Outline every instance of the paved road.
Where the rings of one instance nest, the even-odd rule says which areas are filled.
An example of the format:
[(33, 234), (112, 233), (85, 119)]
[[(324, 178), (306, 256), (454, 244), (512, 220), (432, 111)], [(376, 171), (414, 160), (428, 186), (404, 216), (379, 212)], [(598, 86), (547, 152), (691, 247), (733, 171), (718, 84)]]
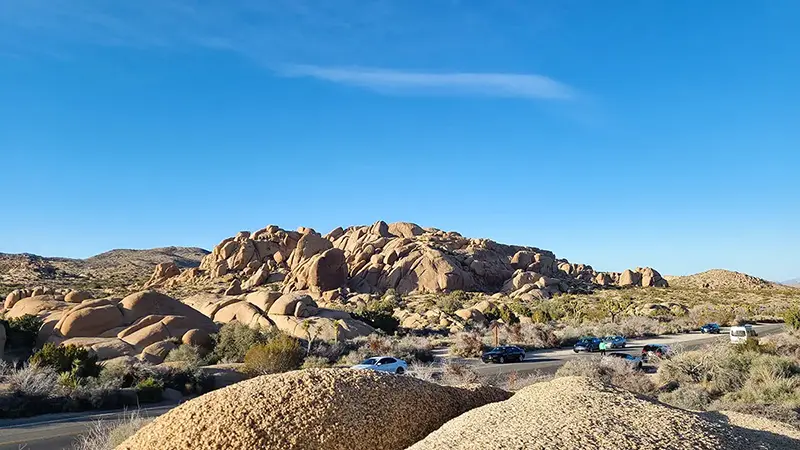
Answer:
[[(96, 420), (118, 420), (124, 411), (88, 415), (84, 413), (39, 416), (35, 418), (12, 421), (0, 421), (0, 450), (56, 450), (70, 447), (77, 436), (87, 431)], [(483, 364), (475, 360), (463, 360), (476, 366), (478, 372), (485, 374), (500, 374), (514, 372), (522, 374), (537, 371), (546, 374), (552, 374), (568, 360), (588, 356), (584, 354), (576, 354), (570, 349), (551, 349), (527, 352), (525, 361), (520, 363), (496, 364)], [(699, 347), (719, 339), (727, 339), (727, 329), (723, 329), (720, 335), (707, 335), (695, 333), (665, 336), (654, 338), (630, 340), (627, 348), (622, 350), (632, 354), (639, 355), (644, 344), (657, 343), (657, 344), (680, 345), (687, 349)], [(174, 405), (151, 407), (140, 411), (143, 417), (156, 417), (171, 409)], [(755, 325), (756, 330), (761, 336), (782, 331), (783, 324)], [(438, 352), (440, 357), (447, 352)]]
[[(96, 421), (117, 420), (124, 416), (125, 411), (108, 412), (88, 414), (84, 413), (50, 414), (26, 419), (4, 420), (0, 421), (0, 450), (55, 450), (67, 448), (71, 448), (76, 438), (89, 430)], [(140, 417), (156, 417), (172, 409), (176, 405), (171, 404), (139, 409)]]
[[(585, 353), (576, 354), (570, 349), (546, 349), (526, 352), (526, 360), (520, 363), (492, 364), (483, 364), (476, 360), (464, 360), (469, 364), (475, 365), (477, 372), (487, 375), (491, 375), (515, 372), (522, 374), (538, 371), (544, 374), (553, 374), (562, 365), (569, 360), (589, 356)], [(646, 344), (664, 344), (689, 350), (700, 347), (720, 339), (729, 339), (728, 328), (723, 327), (719, 335), (711, 335), (694, 332), (686, 334), (666, 335), (653, 338), (632, 339), (628, 341), (626, 348), (613, 350), (640, 356), (642, 347)], [(783, 324), (765, 324), (763, 325), (755, 325), (754, 329), (762, 336), (776, 333), (783, 330)]]

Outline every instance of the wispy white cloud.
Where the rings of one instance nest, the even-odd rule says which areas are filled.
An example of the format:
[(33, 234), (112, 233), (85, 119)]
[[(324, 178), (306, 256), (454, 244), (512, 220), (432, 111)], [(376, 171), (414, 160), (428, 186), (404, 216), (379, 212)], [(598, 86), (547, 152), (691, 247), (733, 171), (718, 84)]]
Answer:
[(310, 65), (294, 65), (282, 68), (280, 72), (285, 76), (308, 77), (359, 87), (386, 93), (462, 95), (568, 100), (576, 97), (575, 91), (568, 86), (543, 75), (531, 74), (453, 72), (444, 73), (405, 71), (370, 68), (323, 67)]
[[(547, 16), (541, 7), (531, 8), (525, 0), (509, 0), (487, 4), (481, 7), (451, 0), (339, 0), (332, 2), (325, 0), (211, 0), (204, 2), (189, 0), (138, 0), (134, 2), (112, 2), (100, 0), (33, 0), (5, 2), (0, 1), (0, 51), (12, 54), (69, 54), (79, 46), (125, 47), (163, 52), (178, 52), (198, 49), (237, 54), (284, 76), (310, 77), (391, 94), (458, 95), (567, 100), (577, 97), (575, 91), (565, 84), (540, 74), (459, 71), (459, 67), (472, 63), (476, 54), (508, 55), (503, 66), (513, 68), (518, 54), (528, 52), (518, 46), (535, 41), (533, 30), (541, 27)], [(386, 70), (374, 67), (405, 67), (409, 66), (431, 68), (419, 71)], [(286, 61), (300, 61), (311, 65), (285, 66)]]

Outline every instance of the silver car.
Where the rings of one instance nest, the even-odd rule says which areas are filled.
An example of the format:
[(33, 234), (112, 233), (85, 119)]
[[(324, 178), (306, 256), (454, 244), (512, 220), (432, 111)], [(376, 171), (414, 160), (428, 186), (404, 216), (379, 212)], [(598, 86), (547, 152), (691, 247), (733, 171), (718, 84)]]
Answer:
[(607, 336), (602, 340), (613, 349), (620, 348), (625, 348), (627, 343), (625, 337), (618, 335), (613, 336)]

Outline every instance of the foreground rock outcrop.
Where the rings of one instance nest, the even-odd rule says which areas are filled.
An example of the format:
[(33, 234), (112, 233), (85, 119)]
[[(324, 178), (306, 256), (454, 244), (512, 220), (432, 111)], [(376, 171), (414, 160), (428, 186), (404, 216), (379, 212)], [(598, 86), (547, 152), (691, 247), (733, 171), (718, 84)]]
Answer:
[(285, 450), (401, 450), (419, 440), (452, 418), (481, 405), (506, 399), (511, 394), (498, 389), (478, 386), (465, 388), (445, 387), (404, 376), (346, 369), (313, 369), (255, 378), (202, 396), (186, 403), (158, 418), (116, 448), (126, 450), (176, 449)]
[(555, 449), (566, 450), (601, 449), (615, 450), (662, 449), (699, 449), (718, 450), (785, 449), (800, 448), (800, 442), (788, 436), (751, 430), (735, 426), (698, 414), (674, 408), (638, 397), (627, 391), (606, 386), (599, 382), (580, 377), (565, 377), (530, 386), (519, 391), (509, 400), (474, 409), (452, 420), (410, 448), (410, 450)]

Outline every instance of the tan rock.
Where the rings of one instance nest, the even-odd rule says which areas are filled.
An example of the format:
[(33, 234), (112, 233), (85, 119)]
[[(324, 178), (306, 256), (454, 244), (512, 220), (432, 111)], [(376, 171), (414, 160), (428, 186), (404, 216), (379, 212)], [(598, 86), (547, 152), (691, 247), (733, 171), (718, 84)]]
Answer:
[(641, 286), (641, 274), (628, 269), (621, 273), (620, 278), (618, 284), (620, 287)]
[(178, 348), (172, 341), (161, 341), (149, 345), (143, 349), (139, 359), (152, 364), (161, 364), (171, 350)]
[(169, 315), (184, 316), (205, 326), (196, 328), (207, 328), (210, 322), (208, 318), (198, 311), (187, 305), (166, 295), (153, 291), (143, 291), (129, 295), (122, 300), (119, 305), (125, 319), (125, 323), (132, 323), (141, 318), (150, 315)]
[(81, 303), (82, 301), (92, 299), (93, 297), (91, 293), (87, 291), (79, 290), (72, 290), (66, 294), (64, 300), (69, 303)]
[(16, 302), (11, 309), (6, 312), (5, 317), (7, 319), (17, 318), (27, 314), (41, 316), (45, 316), (54, 312), (63, 311), (72, 307), (74, 305), (64, 302), (59, 296), (49, 295), (41, 295), (23, 298)]
[(213, 345), (213, 341), (210, 335), (206, 331), (198, 329), (190, 329), (182, 336), (181, 340), (183, 344), (188, 345), (205, 348), (211, 348)]
[(309, 294), (299, 293), (287, 293), (289, 294), (284, 294), (273, 303), (268, 311), (269, 316), (276, 315), (294, 315), (297, 307), (297, 303), (302, 303), (308, 306), (317, 306)]
[[(209, 393), (185, 403), (153, 421), (119, 446), (117, 450), (184, 450), (224, 448), (231, 450), (372, 450), (378, 448), (386, 450), (402, 450), (422, 438), (449, 420), (474, 407), (508, 398), (509, 394), (494, 388), (482, 387), (457, 388), (441, 386), (409, 377), (401, 377), (369, 371), (358, 371), (346, 369), (313, 369), (255, 378)], [(308, 405), (314, 405), (315, 414), (309, 415)]]
[(90, 300), (84, 301), (65, 312), (61, 319), (56, 326), (56, 330), (63, 336), (67, 338), (78, 337), (88, 337), (97, 336), (110, 329), (122, 326), (124, 322), (123, 314), (117, 306), (116, 302), (106, 299)]
[(239, 279), (234, 279), (226, 290), (225, 293), (226, 296), (237, 296), (243, 293), (241, 283)]

